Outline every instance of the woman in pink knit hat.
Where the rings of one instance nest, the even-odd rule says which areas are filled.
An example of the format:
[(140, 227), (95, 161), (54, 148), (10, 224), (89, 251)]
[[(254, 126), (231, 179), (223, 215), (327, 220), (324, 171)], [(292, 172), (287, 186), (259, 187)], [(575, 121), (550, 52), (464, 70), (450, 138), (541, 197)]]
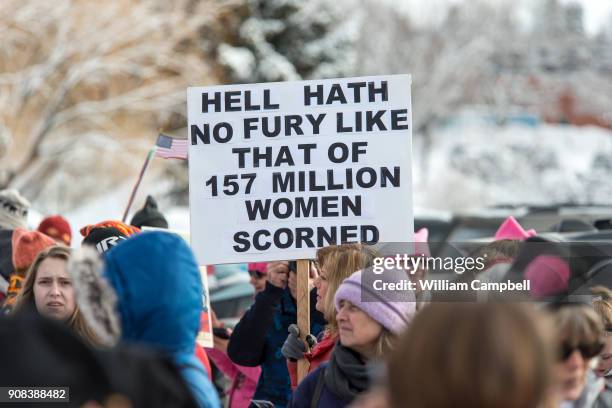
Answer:
[[(351, 244), (333, 245), (324, 247), (317, 250), (316, 259), (318, 266), (318, 275), (314, 282), (317, 293), (315, 309), (323, 314), (327, 323), (325, 329), (317, 335), (316, 340), (311, 340), (314, 344), (308, 353), (303, 342), (299, 337), (299, 328), (294, 324), (289, 327), (290, 333), (281, 350), (282, 354), (287, 358), (287, 364), (293, 390), (297, 387), (297, 360), (304, 358), (308, 361), (309, 365), (308, 373), (315, 371), (323, 363), (329, 361), (335, 344), (338, 339), (338, 324), (336, 320), (336, 313), (334, 299), (337, 290), (344, 280), (360, 269), (370, 267), (379, 254), (372, 248), (360, 243), (349, 243)], [(316, 339), (311, 334), (311, 339)]]
[(250, 283), (254, 288), (256, 293), (262, 292), (265, 288), (267, 277), (267, 262), (259, 262), (257, 263), (249, 263), (247, 267), (250, 278)]
[(387, 270), (381, 275), (374, 275), (371, 271), (365, 270), (356, 272), (342, 282), (335, 295), (336, 317), (338, 327), (339, 339), (334, 348), (331, 359), (306, 377), (294, 392), (290, 407), (346, 407), (359, 395), (367, 390), (370, 384), (371, 365), (391, 351), (398, 336), (409, 324), (416, 311), (416, 302), (414, 292), (410, 290), (397, 291), (383, 288), (382, 284), (402, 284), (407, 281), (404, 270)]

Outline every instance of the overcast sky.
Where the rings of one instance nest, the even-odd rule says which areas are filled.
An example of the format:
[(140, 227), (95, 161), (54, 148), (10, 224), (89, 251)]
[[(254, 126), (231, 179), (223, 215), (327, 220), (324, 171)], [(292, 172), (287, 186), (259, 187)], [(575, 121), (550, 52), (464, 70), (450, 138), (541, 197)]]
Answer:
[[(386, 0), (396, 4), (407, 11), (411, 16), (415, 18), (415, 21), (438, 23), (442, 21), (449, 5), (466, 1), (468, 0), (430, 0), (426, 1), (420, 0)], [(594, 34), (604, 25), (612, 26), (612, 1), (608, 0), (560, 0), (562, 4), (577, 3), (582, 4), (584, 8), (585, 26), (585, 30), (590, 34)], [(528, 9), (536, 2), (529, 0), (521, 0), (513, 2), (521, 7), (521, 15), (526, 14)], [(506, 0), (484, 0), (489, 3), (498, 4)]]

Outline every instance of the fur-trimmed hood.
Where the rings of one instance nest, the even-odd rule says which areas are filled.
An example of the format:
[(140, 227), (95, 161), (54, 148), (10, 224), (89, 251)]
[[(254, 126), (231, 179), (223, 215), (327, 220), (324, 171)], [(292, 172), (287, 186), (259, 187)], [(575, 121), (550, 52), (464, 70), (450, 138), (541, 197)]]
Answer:
[(99, 256), (97, 251), (87, 245), (80, 249), (73, 252), (68, 263), (68, 270), (73, 279), (78, 306), (85, 320), (103, 345), (111, 347), (119, 341), (121, 334), (120, 320), (116, 310), (117, 302), (117, 297), (113, 289), (102, 275), (103, 263)]

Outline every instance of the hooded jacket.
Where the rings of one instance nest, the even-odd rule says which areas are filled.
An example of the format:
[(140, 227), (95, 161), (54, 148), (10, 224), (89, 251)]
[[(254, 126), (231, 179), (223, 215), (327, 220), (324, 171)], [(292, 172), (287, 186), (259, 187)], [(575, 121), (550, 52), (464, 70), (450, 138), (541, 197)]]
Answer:
[(200, 314), (202, 310), (202, 284), (199, 269), (191, 251), (183, 239), (173, 234), (162, 232), (141, 233), (107, 252), (104, 274), (117, 295), (117, 306), (120, 316), (123, 342), (144, 345), (168, 355), (179, 367), (182, 375), (201, 407), (220, 407), (218, 396), (209, 379), (202, 364), (194, 354), (195, 341), (200, 325)]

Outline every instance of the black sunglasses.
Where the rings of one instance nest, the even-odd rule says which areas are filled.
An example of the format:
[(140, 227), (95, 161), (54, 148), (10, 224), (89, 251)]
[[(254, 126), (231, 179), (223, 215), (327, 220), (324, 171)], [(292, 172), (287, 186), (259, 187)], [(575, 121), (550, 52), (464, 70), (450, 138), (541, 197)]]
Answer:
[(249, 270), (248, 272), (250, 276), (255, 277), (258, 279), (260, 279), (266, 276), (265, 274), (259, 271), (253, 270)]
[(567, 344), (563, 344), (561, 348), (561, 360), (564, 361), (568, 359), (572, 354), (576, 350), (578, 350), (584, 359), (590, 359), (595, 357), (599, 355), (605, 346), (604, 342), (596, 342), (598, 343), (586, 344), (580, 344), (575, 346)]

